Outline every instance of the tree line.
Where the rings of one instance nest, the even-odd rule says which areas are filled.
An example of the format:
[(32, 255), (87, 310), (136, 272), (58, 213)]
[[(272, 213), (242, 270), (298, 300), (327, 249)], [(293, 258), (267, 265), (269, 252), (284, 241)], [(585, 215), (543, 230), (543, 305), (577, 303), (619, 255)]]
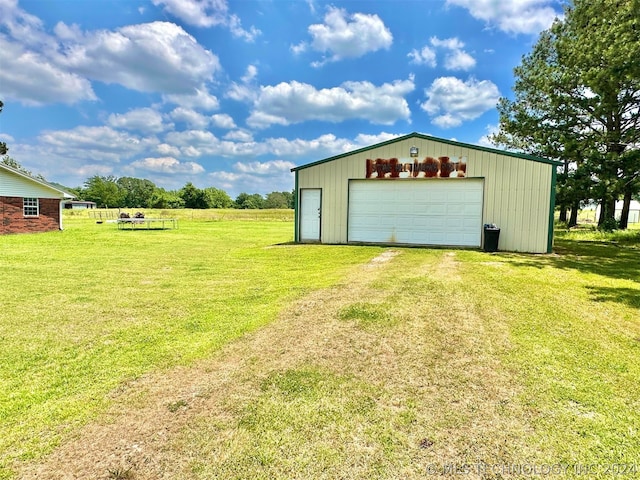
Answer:
[(157, 186), (150, 180), (131, 177), (100, 176), (96, 175), (89, 178), (82, 187), (66, 189), (71, 193), (75, 195), (78, 200), (91, 201), (96, 203), (98, 207), (111, 208), (147, 208), (170, 209), (186, 208), (197, 209), (224, 208), (253, 209), (287, 209), (294, 208), (294, 193), (285, 191), (279, 192), (275, 191), (266, 195), (241, 193), (234, 200), (223, 190), (213, 187), (209, 187), (201, 189), (188, 182), (180, 190), (167, 190)]
[[(521, 65), (515, 68), (514, 100), (503, 98), (499, 101), (500, 131), (491, 138), (495, 144), (560, 161), (563, 166), (559, 169), (556, 203), (560, 210), (560, 219), (570, 226), (576, 225), (578, 210), (591, 203), (600, 203), (599, 226), (604, 229), (627, 228), (631, 199), (640, 199), (640, 0), (574, 0), (566, 10), (564, 19), (555, 21), (551, 28), (543, 32), (531, 52), (523, 57)], [(616, 203), (620, 200), (624, 201), (619, 223), (614, 217)]]

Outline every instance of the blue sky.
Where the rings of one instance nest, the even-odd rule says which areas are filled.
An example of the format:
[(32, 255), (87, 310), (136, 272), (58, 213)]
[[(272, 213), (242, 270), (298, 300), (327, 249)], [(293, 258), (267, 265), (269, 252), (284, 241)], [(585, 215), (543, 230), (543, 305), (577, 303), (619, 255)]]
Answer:
[(11, 156), (28, 169), (66, 186), (77, 187), (93, 174), (147, 178), (163, 188), (178, 189), (190, 181), (200, 188), (212, 186), (226, 190), (233, 198), (242, 192), (263, 193), (293, 189), (292, 167), (363, 147), (414, 131), (473, 144), (488, 145), (486, 136), (498, 126), (495, 104), (500, 96), (512, 96), (513, 70), (536, 41), (539, 33), (563, 13), (560, 0), (381, 0), (377, 1), (245, 0), (0, 0), (0, 98), (5, 104), (0, 117), (0, 140), (7, 142)]

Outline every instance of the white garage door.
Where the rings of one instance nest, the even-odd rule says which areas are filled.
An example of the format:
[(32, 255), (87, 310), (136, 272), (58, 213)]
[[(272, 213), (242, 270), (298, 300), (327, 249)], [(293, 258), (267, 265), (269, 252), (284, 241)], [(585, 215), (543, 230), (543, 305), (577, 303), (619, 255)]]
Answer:
[(481, 243), (483, 194), (483, 179), (442, 179), (435, 180), (351, 180), (349, 186), (348, 241), (355, 242), (388, 243), (479, 247)]

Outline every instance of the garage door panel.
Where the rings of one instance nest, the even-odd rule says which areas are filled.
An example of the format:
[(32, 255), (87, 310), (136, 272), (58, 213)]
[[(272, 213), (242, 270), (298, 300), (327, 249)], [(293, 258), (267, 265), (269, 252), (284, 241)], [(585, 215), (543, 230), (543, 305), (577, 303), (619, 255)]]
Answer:
[(483, 184), (481, 179), (467, 179), (463, 180), (431, 181), (374, 181), (351, 181), (349, 191), (349, 213), (348, 240), (356, 242), (421, 244), (463, 246), (480, 246), (482, 217)]

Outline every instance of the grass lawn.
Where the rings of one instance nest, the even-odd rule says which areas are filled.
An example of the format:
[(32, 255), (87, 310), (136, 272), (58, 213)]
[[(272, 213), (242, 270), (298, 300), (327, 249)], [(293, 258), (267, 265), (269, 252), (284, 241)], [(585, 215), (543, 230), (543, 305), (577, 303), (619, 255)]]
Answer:
[(554, 478), (637, 478), (640, 474), (640, 281), (640, 231), (604, 236), (591, 232), (558, 232), (553, 255), (487, 254), (480, 251), (292, 245), (293, 225), (287, 218), (228, 218), (184, 216), (177, 231), (123, 231), (78, 214), (65, 219), (65, 232), (0, 237), (0, 263), (3, 269), (3, 307), (0, 319), (0, 478), (12, 479), (43, 471), (39, 478), (346, 478), (415, 479), (457, 473), (468, 478), (531, 478), (528, 467), (547, 468)]

